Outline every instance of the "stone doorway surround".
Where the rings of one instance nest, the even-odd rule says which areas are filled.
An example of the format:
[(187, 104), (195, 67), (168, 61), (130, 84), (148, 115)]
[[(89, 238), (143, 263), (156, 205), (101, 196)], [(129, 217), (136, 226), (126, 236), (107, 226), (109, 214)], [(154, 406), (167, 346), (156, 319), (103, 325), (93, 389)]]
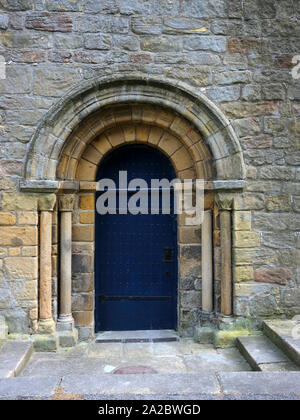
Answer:
[[(20, 184), (20, 189), (25, 192), (38, 194), (40, 204), (39, 303), (38, 333), (52, 335), (56, 328), (65, 337), (70, 333), (74, 339), (74, 319), (81, 340), (91, 339), (94, 333), (93, 268), (94, 238), (94, 214), (95, 176), (99, 164), (106, 153), (124, 143), (145, 142), (159, 149), (169, 157), (180, 179), (205, 179), (205, 217), (201, 227), (185, 227), (183, 218), (179, 218), (179, 244), (201, 246), (202, 266), (198, 260), (202, 273), (202, 293), (195, 295), (199, 303), (198, 316), (210, 317), (212, 313), (229, 316), (233, 313), (232, 250), (232, 241), (235, 224), (232, 215), (235, 197), (244, 186), (245, 170), (241, 148), (229, 121), (215, 105), (203, 95), (193, 93), (187, 85), (176, 81), (150, 78), (140, 75), (125, 74), (121, 77), (98, 79), (71, 92), (50, 109), (31, 140), (25, 165), (24, 178)], [(181, 333), (187, 336), (192, 334), (191, 313), (183, 309), (181, 316)], [(59, 257), (50, 253), (52, 245), (59, 245)], [(53, 272), (57, 259), (59, 268), (58, 283)], [(58, 235), (51, 235), (52, 220), (59, 231)], [(59, 290), (58, 314), (55, 309), (57, 285)], [(181, 257), (185, 259), (184, 246)], [(179, 270), (185, 270), (184, 264)]]

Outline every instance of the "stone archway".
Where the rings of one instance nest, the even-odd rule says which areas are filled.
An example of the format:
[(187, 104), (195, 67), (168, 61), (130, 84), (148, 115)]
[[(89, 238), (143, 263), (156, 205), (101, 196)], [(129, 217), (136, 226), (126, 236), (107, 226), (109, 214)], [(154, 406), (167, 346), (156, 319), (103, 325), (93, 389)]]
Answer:
[[(61, 221), (60, 242), (61, 271), (60, 276), (60, 314), (57, 325), (59, 329), (68, 330), (74, 328), (71, 306), (72, 273), (71, 266), (71, 229), (73, 224), (73, 268), (79, 270), (77, 277), (73, 269), (73, 293), (75, 276), (75, 291), (73, 295), (73, 315), (83, 338), (89, 338), (93, 332), (93, 292), (92, 288), (94, 228), (93, 213), (94, 209), (95, 175), (102, 158), (112, 149), (131, 142), (148, 143), (159, 149), (169, 157), (180, 179), (205, 179), (207, 192), (206, 206), (208, 210), (202, 230), (202, 241), (212, 242), (212, 211), (214, 207), (214, 200), (211, 193), (242, 187), (245, 171), (241, 149), (230, 123), (211, 101), (202, 95), (196, 95), (184, 84), (127, 75), (122, 78), (97, 81), (72, 92), (50, 110), (31, 141), (26, 162), (22, 189), (47, 194), (57, 194)], [(223, 208), (225, 216), (220, 219), (226, 232), (222, 234), (222, 226), (218, 226), (216, 211), (214, 227), (221, 230), (226, 256), (222, 255), (222, 263), (225, 269), (221, 282), (224, 286), (222, 290), (223, 313), (228, 316), (231, 312), (231, 255), (227, 253), (231, 245), (228, 239), (231, 228), (227, 218), (231, 208), (227, 205)], [(212, 297), (212, 247), (202, 247), (202, 275), (207, 279), (206, 286), (210, 292), (208, 297), (202, 295), (202, 308), (209, 312), (213, 306)], [(51, 281), (49, 271), (42, 268), (52, 264), (41, 260), (41, 290), (40, 309), (47, 300), (47, 311), (41, 324), (46, 332), (48, 325), (52, 325), (52, 317), (49, 305), (49, 298)], [(182, 240), (201, 248), (200, 227), (192, 229), (182, 227)], [(41, 209), (41, 233), (50, 222), (51, 209)], [(47, 237), (42, 238), (41, 256), (51, 240), (48, 230)], [(182, 318), (183, 326), (188, 324), (189, 312), (183, 310)], [(198, 256), (187, 264), (197, 265)], [(190, 250), (181, 256), (186, 259)], [(218, 206), (223, 206), (219, 197)], [(221, 243), (213, 243), (217, 248)]]

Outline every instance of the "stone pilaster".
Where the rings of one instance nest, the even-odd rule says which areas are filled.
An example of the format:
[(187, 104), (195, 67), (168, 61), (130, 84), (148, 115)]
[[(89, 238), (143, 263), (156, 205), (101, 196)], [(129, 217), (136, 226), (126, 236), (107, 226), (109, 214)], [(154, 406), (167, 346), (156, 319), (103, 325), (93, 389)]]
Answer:
[(40, 212), (40, 290), (39, 313), (39, 325), (38, 332), (44, 334), (52, 334), (55, 330), (55, 324), (53, 320), (52, 313), (52, 263), (51, 259), (52, 241), (52, 213), (56, 200), (55, 194), (41, 194), (38, 204)]
[(233, 203), (233, 195), (226, 193), (219, 193), (216, 197), (216, 201), (220, 214), (220, 232), (221, 254), (221, 314), (227, 316), (232, 315), (232, 249), (231, 220), (231, 214)]
[(213, 278), (212, 255), (212, 219), (211, 210), (204, 211), (204, 217), (202, 225), (202, 233), (201, 237), (202, 243), (201, 250), (202, 248), (202, 311), (208, 313), (213, 312)]
[(60, 291), (59, 314), (57, 325), (58, 331), (73, 330), (74, 322), (72, 315), (71, 303), (72, 283), (72, 215), (75, 199), (75, 194), (64, 194), (58, 196), (58, 200), (60, 217)]

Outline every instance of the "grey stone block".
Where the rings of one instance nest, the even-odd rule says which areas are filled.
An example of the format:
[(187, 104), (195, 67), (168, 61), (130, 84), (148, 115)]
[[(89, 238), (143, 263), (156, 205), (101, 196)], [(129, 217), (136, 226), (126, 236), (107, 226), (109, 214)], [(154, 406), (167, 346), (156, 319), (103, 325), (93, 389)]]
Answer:
[(60, 381), (60, 377), (53, 377), (37, 377), (33, 378), (23, 377), (14, 378), (0, 379), (0, 398), (9, 397), (50, 397), (55, 391)]
[(230, 372), (228, 373), (219, 373), (220, 384), (225, 395), (266, 395), (264, 396), (271, 395), (275, 396), (278, 395), (299, 395), (300, 383), (300, 373), (296, 372), (277, 373), (261, 372), (242, 372), (236, 373)]
[(30, 358), (33, 352), (33, 343), (30, 341), (22, 341), (8, 340), (2, 345), (0, 352), (0, 377), (9, 377), (18, 376)]
[(218, 383), (214, 375), (206, 374), (199, 375), (195, 374), (185, 375), (187, 374), (145, 374), (143, 375), (126, 374), (122, 375), (83, 376), (68, 376), (63, 378), (61, 385), (66, 393), (72, 393), (84, 395), (114, 395), (118, 394), (130, 396), (131, 395), (142, 395), (146, 393), (152, 396), (163, 394), (172, 394), (187, 395), (191, 393), (216, 394), (219, 392)]

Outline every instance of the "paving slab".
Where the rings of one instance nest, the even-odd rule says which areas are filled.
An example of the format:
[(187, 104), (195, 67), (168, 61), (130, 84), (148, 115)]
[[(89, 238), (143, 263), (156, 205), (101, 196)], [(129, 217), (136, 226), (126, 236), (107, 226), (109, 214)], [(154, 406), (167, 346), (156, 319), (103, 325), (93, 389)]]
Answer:
[(138, 330), (136, 331), (112, 331), (102, 332), (97, 334), (95, 340), (98, 343), (111, 343), (116, 342), (125, 343), (148, 342), (161, 342), (178, 341), (179, 339), (178, 334), (173, 330)]
[(134, 375), (127, 374), (123, 375), (91, 376), (72, 376), (64, 377), (60, 385), (66, 394), (96, 395), (118, 395), (122, 394), (125, 398), (131, 395), (141, 395), (145, 394), (150, 396), (162, 394), (172, 394), (187, 395), (192, 393), (214, 394), (218, 394), (220, 390), (217, 379), (214, 375), (206, 374), (201, 375), (167, 374), (154, 374)]
[(233, 395), (294, 395), (300, 397), (300, 372), (286, 372), (282, 373), (278, 372), (227, 372), (225, 373), (219, 373), (218, 375), (223, 393)]
[(219, 351), (216, 357), (214, 353), (205, 353), (201, 357), (193, 355), (188, 355), (184, 356), (184, 362), (187, 368), (187, 372), (194, 373), (199, 372), (199, 373), (203, 372), (208, 373), (232, 371), (236, 372), (245, 371), (250, 371), (252, 370), (250, 366), (240, 354), (236, 349), (230, 349), (230, 351), (225, 351), (225, 348), (223, 351)]
[(60, 377), (50, 377), (44, 377), (32, 378), (26, 377), (10, 378), (0, 379), (0, 398), (15, 397), (13, 398), (22, 397), (48, 397), (53, 394), (55, 390), (59, 384), (61, 379)]
[(25, 341), (7, 340), (2, 346), (0, 350), (0, 378), (6, 378), (13, 377), (19, 375), (22, 370), (30, 358), (33, 352), (33, 343), (30, 341)]

